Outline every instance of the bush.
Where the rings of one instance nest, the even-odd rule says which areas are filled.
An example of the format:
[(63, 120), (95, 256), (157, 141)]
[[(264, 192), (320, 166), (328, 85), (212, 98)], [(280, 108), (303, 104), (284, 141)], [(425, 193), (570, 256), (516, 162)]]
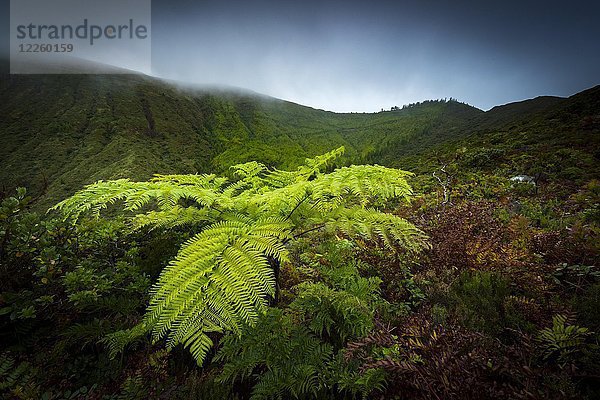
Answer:
[(581, 294), (574, 298), (574, 307), (578, 314), (580, 321), (586, 326), (590, 327), (596, 331), (600, 331), (600, 283), (596, 283), (588, 288)]
[(466, 166), (473, 167), (483, 169), (488, 169), (496, 167), (503, 159), (507, 151), (497, 148), (479, 148), (469, 153), (464, 156), (464, 162)]
[(576, 360), (587, 348), (586, 340), (590, 333), (588, 329), (580, 326), (569, 324), (566, 316), (562, 315), (555, 315), (552, 320), (552, 327), (545, 328), (540, 331), (537, 338), (539, 344), (543, 359), (547, 361), (554, 361), (563, 366)]
[(367, 300), (344, 290), (336, 290), (328, 287), (322, 283), (304, 283), (298, 286), (298, 297), (290, 304), (290, 308), (298, 313), (300, 317), (315, 334), (326, 337), (337, 347), (341, 347), (348, 338), (365, 335), (373, 326), (373, 310)]
[(258, 321), (254, 327), (245, 327), (240, 335), (229, 334), (221, 342), (222, 346), (217, 355), (215, 360), (225, 362), (222, 374), (217, 380), (224, 383), (241, 382), (252, 386), (250, 399), (313, 398), (326, 399), (365, 396), (370, 392), (383, 387), (383, 374), (372, 371), (364, 374), (358, 373), (357, 367), (345, 362), (340, 354), (336, 354), (333, 347), (320, 339), (305, 326), (295, 323), (292, 317), (279, 309), (269, 309)]
[(483, 272), (464, 272), (452, 286), (450, 292), (450, 300), (459, 319), (466, 327), (487, 333), (496, 335), (499, 334), (506, 325), (507, 316), (506, 318), (505, 302), (506, 298), (510, 293), (508, 282), (501, 276), (495, 273)]
[(37, 245), (44, 230), (38, 215), (26, 210), (29, 202), (25, 188), (18, 188), (15, 196), (3, 199), (0, 203), (0, 292), (10, 290), (29, 285), (33, 270), (32, 265), (35, 258), (39, 253)]
[[(353, 262), (348, 242), (343, 240), (322, 242), (315, 250), (325, 250), (325, 255), (310, 252), (302, 253), (301, 258), (310, 264), (310, 279), (292, 288), (296, 296), (286, 309), (268, 309), (254, 327), (245, 326), (239, 335), (228, 335), (222, 341), (222, 346), (215, 359), (226, 363), (219, 381), (230, 384), (237, 382), (239, 387), (251, 387), (252, 398), (352, 398), (365, 395), (384, 386), (384, 373), (379, 369), (358, 370), (358, 363), (350, 363), (343, 359), (341, 350), (349, 340), (355, 340), (373, 330), (375, 313), (378, 308), (387, 304), (379, 295), (380, 279), (360, 277), (357, 262)], [(321, 262), (311, 261), (311, 255), (317, 257)], [(330, 248), (341, 251), (329, 252)]]

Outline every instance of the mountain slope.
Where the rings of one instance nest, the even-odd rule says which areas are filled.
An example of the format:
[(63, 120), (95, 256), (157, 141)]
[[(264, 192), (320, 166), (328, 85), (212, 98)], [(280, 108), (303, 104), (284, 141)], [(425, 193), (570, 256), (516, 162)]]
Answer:
[(565, 167), (564, 158), (569, 159), (570, 175), (597, 176), (600, 103), (600, 86), (568, 98), (543, 97), (496, 107), (486, 112), (458, 102), (429, 101), (399, 110), (368, 114), (364, 113), (339, 114), (311, 108), (253, 93), (230, 89), (187, 88), (141, 75), (76, 75), (0, 76), (0, 163), (0, 183), (5, 193), (17, 186), (27, 186), (33, 194), (44, 193), (39, 204), (47, 206), (73, 193), (84, 185), (98, 180), (119, 178), (146, 179), (155, 173), (192, 173), (225, 170), (229, 165), (250, 160), (258, 160), (268, 165), (288, 168), (300, 164), (303, 159), (345, 145), (347, 161), (376, 163), (430, 173), (436, 166), (439, 154), (449, 157), (460, 149), (473, 166), (504, 168), (506, 173), (536, 173), (555, 164)]
[(407, 143), (421, 136), (458, 135), (463, 124), (481, 114), (481, 110), (459, 103), (431, 102), (405, 110), (372, 114), (338, 114), (310, 108), (260, 95), (229, 90), (183, 89), (159, 80), (139, 75), (40, 75), (34, 76), (5, 76), (0, 79), (0, 138), (3, 144), (0, 157), (3, 166), (0, 181), (7, 191), (17, 185), (28, 186), (34, 193), (45, 189), (44, 203), (49, 204), (72, 193), (83, 185), (97, 180), (125, 177), (144, 180), (155, 173), (190, 173), (222, 170), (234, 163), (257, 159), (269, 165), (291, 167), (299, 164), (308, 156), (313, 156), (342, 145), (346, 146), (348, 158), (357, 162), (369, 160), (394, 143)]
[(563, 185), (580, 185), (592, 179), (600, 179), (600, 85), (565, 99), (555, 98), (539, 98), (497, 107), (471, 120), (464, 125), (465, 134), (427, 147), (426, 151), (418, 152), (406, 151), (391, 164), (404, 166), (416, 172), (429, 173), (439, 167), (440, 159), (447, 161), (457, 159), (460, 167), (465, 171), (491, 172), (507, 178), (516, 174), (525, 174), (538, 177), (543, 180), (550, 176), (555, 180), (562, 180)]

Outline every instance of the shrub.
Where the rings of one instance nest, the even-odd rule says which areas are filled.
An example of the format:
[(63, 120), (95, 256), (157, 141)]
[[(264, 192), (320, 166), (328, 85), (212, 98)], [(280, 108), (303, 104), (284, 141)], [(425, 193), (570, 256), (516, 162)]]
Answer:
[(304, 326), (294, 322), (292, 317), (279, 309), (270, 309), (261, 317), (253, 327), (246, 326), (241, 336), (228, 335), (221, 341), (222, 346), (214, 360), (225, 362), (222, 373), (218, 380), (225, 383), (240, 381), (252, 384), (251, 399), (314, 398), (344, 398), (346, 394), (352, 398), (356, 395), (364, 396), (373, 390), (382, 388), (383, 380), (381, 373), (373, 372), (362, 374), (335, 354), (333, 347), (320, 339)]
[(506, 325), (507, 315), (506, 317), (505, 301), (510, 292), (508, 282), (501, 276), (495, 273), (485, 272), (464, 272), (452, 286), (450, 292), (450, 298), (455, 312), (462, 323), (469, 328), (496, 335), (501, 332)]
[(502, 149), (498, 148), (480, 148), (466, 154), (463, 161), (467, 166), (472, 167), (484, 169), (488, 169), (496, 167), (503, 159), (505, 156), (506, 151)]
[(575, 360), (587, 347), (586, 340), (590, 334), (589, 329), (575, 325), (568, 324), (566, 315), (555, 315), (552, 320), (552, 327), (545, 328), (540, 331), (537, 338), (540, 345), (540, 349), (543, 359), (547, 361), (554, 361), (563, 366)]
[(297, 298), (290, 304), (290, 308), (298, 313), (302, 319), (315, 334), (328, 337), (335, 346), (341, 347), (349, 337), (358, 337), (364, 335), (372, 328), (374, 311), (366, 298), (362, 298), (345, 290), (336, 290), (328, 287), (322, 283), (304, 283), (299, 285)]

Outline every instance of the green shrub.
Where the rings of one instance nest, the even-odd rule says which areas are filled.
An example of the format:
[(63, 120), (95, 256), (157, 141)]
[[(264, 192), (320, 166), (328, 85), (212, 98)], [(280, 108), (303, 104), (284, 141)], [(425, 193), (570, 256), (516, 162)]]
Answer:
[(357, 366), (346, 363), (340, 353), (336, 354), (332, 346), (319, 338), (309, 328), (294, 322), (292, 316), (279, 309), (270, 309), (261, 316), (253, 327), (246, 326), (240, 335), (227, 335), (221, 342), (222, 346), (215, 359), (225, 363), (222, 374), (217, 380), (224, 383), (244, 382), (252, 385), (251, 399), (318, 398), (324, 399), (337, 398), (353, 398), (359, 395), (364, 397), (370, 392), (383, 387), (383, 374), (377, 370), (358, 374)]
[(37, 245), (44, 229), (37, 214), (27, 211), (29, 201), (25, 188), (17, 188), (15, 196), (4, 198), (0, 203), (0, 292), (17, 288), (28, 285), (31, 277), (33, 261), (40, 251)]
[(543, 359), (547, 361), (555, 361), (562, 366), (575, 360), (587, 347), (586, 340), (590, 333), (588, 329), (580, 326), (568, 324), (566, 315), (555, 315), (552, 321), (553, 323), (552, 327), (545, 328), (540, 331), (537, 338), (539, 344)]
[(448, 319), (448, 310), (443, 306), (436, 304), (432, 306), (431, 312), (431, 316), (434, 323), (441, 325), (445, 325)]
[(374, 328), (374, 311), (384, 302), (379, 295), (380, 278), (361, 278), (356, 264), (345, 258), (333, 257), (333, 263), (316, 266), (320, 282), (307, 281), (295, 286), (296, 297), (285, 310), (269, 309), (254, 327), (246, 326), (240, 335), (228, 335), (222, 340), (223, 345), (215, 360), (226, 361), (220, 382), (233, 383), (237, 380), (252, 385), (252, 398), (352, 398), (359, 395), (364, 396), (376, 389), (381, 389), (384, 382), (383, 372), (374, 368), (359, 373), (358, 364), (345, 362), (342, 350), (349, 339), (357, 339), (367, 334)]
[(475, 149), (468, 153), (464, 157), (464, 162), (467, 166), (472, 167), (483, 169), (489, 169), (497, 166), (503, 159), (506, 153), (505, 149), (495, 148), (478, 148), (480, 149)]
[(328, 287), (322, 283), (304, 283), (298, 286), (299, 292), (297, 298), (291, 303), (290, 308), (298, 313), (300, 317), (314, 333), (320, 336), (326, 335), (337, 347), (341, 347), (348, 338), (364, 336), (373, 326), (373, 310), (365, 299), (343, 290), (336, 290)]
[(452, 285), (450, 290), (451, 302), (460, 321), (469, 328), (491, 334), (496, 334), (500, 333), (506, 323), (505, 299), (510, 293), (508, 282), (500, 275), (494, 273), (478, 271), (480, 272), (466, 272), (461, 275), (456, 282)]
[(582, 294), (578, 295), (574, 298), (574, 307), (578, 314), (579, 320), (586, 326), (588, 326), (597, 331), (600, 330), (600, 283), (596, 283), (596, 284), (589, 286)]

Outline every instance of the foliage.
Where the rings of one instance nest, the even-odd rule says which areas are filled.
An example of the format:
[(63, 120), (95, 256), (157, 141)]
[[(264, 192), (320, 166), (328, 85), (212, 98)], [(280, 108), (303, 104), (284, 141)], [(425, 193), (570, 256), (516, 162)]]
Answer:
[(363, 300), (357, 296), (350, 293), (329, 288), (324, 283), (303, 283), (298, 288), (298, 297), (289, 307), (303, 313), (302, 318), (307, 320), (308, 327), (317, 335), (326, 335), (332, 337), (333, 343), (343, 343), (347, 338), (361, 336), (367, 333), (372, 326), (373, 312)]
[(245, 383), (252, 385), (253, 398), (331, 398), (352, 398), (359, 395), (364, 397), (375, 390), (382, 391), (385, 376), (381, 370), (359, 371), (356, 364), (345, 361), (340, 351), (350, 339), (357, 339), (373, 328), (374, 315), (385, 302), (380, 296), (379, 286), (382, 282), (378, 277), (367, 278), (360, 276), (358, 267), (348, 256), (348, 251), (353, 247), (350, 241), (331, 239), (320, 241), (319, 248), (340, 250), (318, 255), (324, 263), (314, 264), (313, 277), (293, 287), (295, 297), (291, 303), (282, 310), (272, 309), (260, 317), (257, 326), (249, 327), (240, 337), (232, 334), (225, 337), (216, 359), (226, 361), (220, 381), (232, 383)]
[(346, 267), (334, 268), (324, 271), (326, 282), (330, 282), (332, 287), (323, 282), (312, 283), (307, 281), (296, 286), (297, 296), (289, 306), (291, 310), (296, 312), (300, 318), (313, 333), (322, 337), (326, 337), (338, 348), (350, 338), (356, 338), (366, 335), (372, 328), (375, 309), (382, 304), (379, 294), (379, 286), (382, 281), (378, 278), (364, 278), (359, 276), (355, 266), (350, 265)]
[[(345, 150), (341, 148), (308, 161), (294, 172), (267, 169), (264, 165), (254, 162), (233, 166), (234, 180), (210, 175), (184, 175), (158, 176), (152, 181), (139, 183), (122, 180), (92, 184), (55, 207), (76, 220), (86, 211), (98, 216), (101, 210), (119, 200), (123, 201), (125, 210), (138, 213), (131, 218), (133, 228), (155, 227), (162, 228), (175, 226), (173, 221), (196, 225), (200, 232), (183, 244), (177, 256), (161, 274), (151, 293), (152, 297), (143, 325), (152, 332), (154, 342), (166, 336), (168, 349), (183, 343), (199, 362), (203, 362), (212, 345), (209, 333), (228, 331), (239, 332), (242, 324), (252, 325), (275, 293), (275, 268), (289, 256), (284, 244), (296, 236), (317, 229), (338, 230), (349, 236), (379, 240), (388, 248), (416, 251), (426, 246), (425, 235), (410, 223), (399, 217), (366, 207), (381, 205), (393, 198), (407, 199), (412, 192), (405, 179), (409, 173), (377, 166), (356, 166), (340, 168), (330, 173), (322, 172)], [(141, 212), (154, 201), (159, 209)], [(183, 200), (194, 205), (183, 206)]]
[(600, 269), (594, 266), (570, 265), (566, 263), (563, 263), (557, 266), (552, 276), (557, 284), (564, 284), (576, 288), (581, 288), (595, 282), (600, 281)]
[[(348, 344), (345, 358), (362, 360), (363, 369), (381, 368), (389, 373), (391, 393), (396, 393), (402, 398), (473, 398), (474, 388), (467, 384), (482, 380), (482, 376), (484, 360), (487, 355), (480, 350), (477, 336), (454, 327), (447, 329), (438, 326), (434, 327), (424, 320), (407, 320), (401, 330), (393, 333), (388, 327), (380, 326), (363, 339)], [(479, 396), (484, 394), (480, 391)]]
[[(111, 267), (111, 271), (97, 270), (94, 265), (78, 265), (74, 270), (65, 273), (63, 282), (68, 299), (76, 306), (82, 309), (97, 307), (103, 307), (113, 311), (126, 314), (134, 310), (142, 304), (142, 300), (129, 297), (145, 292), (149, 286), (148, 276), (143, 273), (136, 267), (124, 261), (120, 261)], [(111, 299), (119, 303), (116, 307), (108, 298), (109, 294)], [(127, 301), (128, 297), (132, 300)]]
[(552, 327), (545, 328), (540, 331), (538, 337), (540, 343), (543, 359), (548, 360), (553, 360), (564, 366), (565, 364), (574, 360), (577, 353), (582, 351), (586, 346), (586, 339), (590, 334), (588, 329), (580, 326), (568, 324), (566, 316), (558, 314), (552, 318)]
[[(572, 389), (560, 385), (561, 378), (531, 363), (534, 354), (528, 345), (507, 345), (495, 340), (489, 340), (482, 335), (453, 324), (446, 326), (431, 323), (424, 314), (417, 314), (408, 319), (400, 326), (393, 328), (380, 324), (364, 338), (348, 343), (344, 356), (349, 360), (360, 361), (363, 370), (374, 368), (386, 370), (388, 383), (384, 398), (410, 399), (486, 399), (531, 397), (538, 398), (558, 398), (571, 397)], [(552, 380), (545, 383), (546, 376), (552, 376)], [(523, 336), (523, 342), (528, 343), (528, 337)]]
[(26, 196), (26, 192), (25, 188), (17, 188), (15, 196), (4, 198), (0, 203), (0, 266), (2, 279), (0, 285), (3, 290), (8, 290), (15, 286), (22, 284), (18, 278), (23, 276), (22, 270), (27, 269), (32, 260), (36, 256), (35, 247), (31, 244), (44, 229), (40, 226), (40, 221), (37, 214), (26, 211), (30, 199)]
[(505, 150), (499, 148), (494, 147), (490, 148), (481, 148), (471, 152), (465, 155), (464, 159), (464, 163), (469, 166), (484, 169), (488, 169), (493, 168), (499, 164), (505, 154)]
[(0, 394), (9, 394), (9, 393), (18, 398), (26, 398), (30, 396), (34, 396), (38, 393), (38, 389), (33, 382), (33, 375), (37, 373), (28, 362), (23, 362), (17, 363), (15, 359), (8, 353), (0, 353)]
[[(14, 364), (17, 372), (26, 367), (31, 371), (27, 381), (11, 386), (13, 398), (38, 398), (59, 399), (78, 398), (104, 379), (114, 377), (117, 370), (102, 352), (98, 342), (107, 333), (128, 325), (128, 320), (135, 317), (138, 308), (144, 304), (150, 278), (133, 263), (136, 256), (136, 249), (131, 242), (124, 242), (117, 232), (123, 227), (117, 222), (91, 226), (84, 224), (78, 227), (48, 218), (42, 218), (28, 211), (26, 206), (15, 209), (11, 216), (11, 245), (4, 247), (7, 264), (19, 267), (8, 271), (3, 269), (2, 282), (8, 284), (0, 295), (0, 320), (2, 348), (24, 360)], [(66, 388), (51, 383), (67, 378), (70, 386)], [(26, 232), (22, 236), (16, 232)]]
[[(600, 302), (597, 268), (600, 260), (598, 129), (599, 87), (568, 98), (541, 98), (495, 108), (485, 113), (463, 104), (433, 101), (376, 114), (337, 114), (244, 94), (179, 89), (140, 76), (0, 76), (0, 125), (2, 170), (0, 174), (0, 397), (23, 399), (104, 399), (163, 398), (186, 399), (249, 398), (253, 392), (267, 397), (347, 399), (359, 397), (409, 399), (600, 398), (598, 335)], [(254, 311), (254, 327), (239, 318), (238, 330), (206, 333), (212, 342), (233, 342), (225, 359), (201, 366), (182, 345), (167, 351), (148, 340), (148, 287), (178, 260), (178, 252), (203, 231), (223, 236), (232, 250), (239, 234), (249, 236), (266, 220), (274, 230), (284, 258), (266, 257), (270, 288)], [(91, 185), (104, 199), (87, 203), (83, 195), (77, 224), (32, 212), (73, 194), (80, 187), (98, 179), (130, 179)], [(430, 236), (431, 248), (424, 252), (407, 252), (401, 220), (412, 223)], [(322, 157), (305, 166), (304, 159), (342, 145), (347, 152), (320, 165)], [(451, 202), (443, 205), (443, 191), (435, 177), (443, 164), (450, 177), (447, 187)], [(402, 183), (398, 196), (380, 195), (389, 179)], [(512, 185), (510, 177), (524, 174), (536, 177), (536, 185)], [(328, 351), (322, 360), (301, 346), (306, 342)], [(412, 171), (415, 176), (379, 166), (341, 166), (371, 162)], [(237, 374), (235, 379), (217, 380), (225, 365)], [(402, 192), (408, 179), (419, 195)], [(155, 172), (205, 175), (162, 175), (145, 183)], [(569, 316), (565, 322), (549, 325), (556, 315)], [(292, 345), (292, 354), (277, 351)], [(87, 218), (97, 212), (105, 218)], [(380, 233), (370, 228), (385, 225)]]
[(255, 380), (251, 399), (314, 398), (330, 398), (330, 396), (357, 395), (365, 396), (372, 391), (382, 389), (383, 375), (377, 371), (361, 374), (335, 354), (333, 346), (317, 337), (310, 329), (293, 321), (292, 316), (278, 309), (271, 309), (261, 317), (254, 327), (247, 327), (241, 336), (229, 335), (224, 338), (216, 360), (226, 362), (219, 381), (233, 383), (237, 381)]
[(216, 359), (226, 361), (221, 379), (226, 382), (249, 378), (256, 367), (263, 367), (267, 372), (262, 374), (253, 389), (253, 399), (270, 398), (281, 398), (284, 393), (289, 393), (296, 398), (311, 393), (315, 395), (325, 387), (324, 383), (318, 381), (318, 374), (333, 355), (333, 350), (330, 345), (323, 343), (303, 326), (294, 324), (290, 316), (285, 316), (282, 311), (273, 308), (252, 328), (248, 328), (241, 336), (229, 335), (225, 337)]
[(507, 311), (505, 307), (506, 298), (510, 293), (507, 281), (499, 275), (493, 273), (483, 272), (469, 273), (465, 271), (452, 286), (450, 292), (452, 299), (456, 304), (454, 308), (457, 312), (464, 325), (471, 328), (494, 334), (498, 334), (506, 324), (506, 315)]

